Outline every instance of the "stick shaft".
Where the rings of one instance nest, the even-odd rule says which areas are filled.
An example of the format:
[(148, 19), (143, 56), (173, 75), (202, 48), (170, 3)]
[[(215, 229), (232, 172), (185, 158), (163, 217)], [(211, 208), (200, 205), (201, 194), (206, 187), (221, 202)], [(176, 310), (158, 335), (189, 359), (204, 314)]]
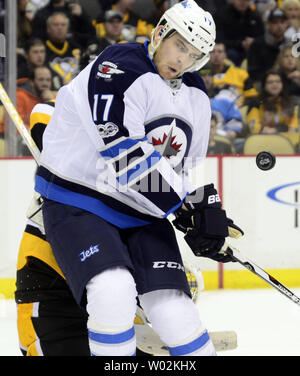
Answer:
[(248, 259), (239, 252), (232, 247), (228, 247), (225, 252), (231, 256), (234, 261), (236, 261), (242, 265), (257, 276), (273, 287), (284, 295), (295, 303), (300, 305), (300, 298), (297, 296), (290, 290), (280, 282), (264, 270)]
[(0, 82), (0, 99), (8, 113), (10, 117), (15, 125), (21, 136), (26, 143), (36, 162), (39, 163), (40, 156), (40, 152), (23, 122), (15, 107), (9, 97), (4, 88), (2, 84)]

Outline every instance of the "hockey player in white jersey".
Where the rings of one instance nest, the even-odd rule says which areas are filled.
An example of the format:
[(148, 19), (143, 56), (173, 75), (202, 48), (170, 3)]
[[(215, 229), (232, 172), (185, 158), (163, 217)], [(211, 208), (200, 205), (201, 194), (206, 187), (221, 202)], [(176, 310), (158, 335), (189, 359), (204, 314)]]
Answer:
[(219, 252), (228, 234), (228, 225), (240, 234), (241, 230), (228, 219), (213, 184), (197, 189), (188, 182), (183, 171), (205, 158), (208, 143), (211, 112), (203, 81), (196, 72), (207, 63), (215, 40), (215, 26), (211, 15), (203, 10), (192, 0), (186, 0), (168, 9), (154, 30), (151, 42), (143, 45), (138, 43), (119, 44), (108, 48), (83, 70), (70, 84), (61, 88), (56, 99), (56, 108), (43, 137), (43, 150), (34, 188), (44, 197), (43, 214), (46, 236), (51, 245), (55, 257), (78, 304), (87, 309), (88, 316), (89, 344), (92, 355), (129, 356), (135, 353), (136, 345), (133, 323), (138, 299), (154, 329), (168, 347), (170, 355), (215, 355), (215, 350), (191, 297), (173, 227), (167, 218), (172, 212), (177, 217), (173, 224), (186, 234), (185, 239), (195, 254), (223, 262), (231, 261), (229, 257)]

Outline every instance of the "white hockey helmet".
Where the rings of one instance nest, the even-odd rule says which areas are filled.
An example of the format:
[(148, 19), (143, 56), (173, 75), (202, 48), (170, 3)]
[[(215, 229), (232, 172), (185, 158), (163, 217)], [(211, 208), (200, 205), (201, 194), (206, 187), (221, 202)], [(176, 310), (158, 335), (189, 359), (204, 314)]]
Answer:
[[(196, 4), (194, 0), (186, 0), (176, 4), (167, 10), (163, 15), (152, 33), (149, 56), (153, 59), (156, 50), (159, 46), (162, 40), (173, 32), (176, 31), (204, 55), (186, 71), (196, 71), (202, 68), (210, 59), (210, 52), (214, 49), (216, 34), (216, 29), (214, 21), (210, 13), (204, 10)], [(160, 38), (157, 44), (154, 47), (154, 33), (160, 25), (164, 27), (160, 33)]]

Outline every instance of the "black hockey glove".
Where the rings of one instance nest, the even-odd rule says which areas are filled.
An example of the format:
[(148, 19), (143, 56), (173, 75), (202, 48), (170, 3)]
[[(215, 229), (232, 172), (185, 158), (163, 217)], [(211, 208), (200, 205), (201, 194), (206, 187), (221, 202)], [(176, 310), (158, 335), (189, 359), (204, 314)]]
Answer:
[(235, 225), (231, 219), (227, 218), (225, 211), (221, 209), (222, 204), (218, 194), (213, 184), (197, 189), (194, 194), (187, 196), (184, 204), (187, 210), (180, 208), (175, 213), (176, 218), (173, 222), (175, 227), (186, 234), (184, 238), (191, 249), (196, 256), (207, 257), (219, 262), (228, 262), (233, 260), (229, 256), (219, 253), (224, 243), (227, 236), (237, 238), (243, 235), (243, 231), (239, 227)]
[(174, 212), (176, 218), (173, 222), (173, 225), (179, 230), (186, 233), (188, 229), (194, 228), (195, 216), (206, 213), (207, 210), (216, 209), (221, 216), (223, 211), (221, 208), (222, 206), (220, 198), (216, 189), (215, 189), (213, 183), (200, 188), (191, 194), (187, 196), (184, 202), (185, 209), (180, 208)]

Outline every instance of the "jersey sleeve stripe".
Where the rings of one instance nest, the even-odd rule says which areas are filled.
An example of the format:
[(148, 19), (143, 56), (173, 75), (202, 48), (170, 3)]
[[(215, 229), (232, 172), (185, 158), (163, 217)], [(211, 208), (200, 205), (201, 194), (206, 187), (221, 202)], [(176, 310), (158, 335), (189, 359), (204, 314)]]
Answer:
[(133, 184), (140, 179), (143, 174), (148, 174), (150, 170), (151, 170), (156, 167), (156, 166), (159, 162), (162, 156), (157, 151), (153, 151), (150, 156), (149, 156), (145, 159), (141, 160), (140, 158), (139, 162), (134, 164), (134, 167), (130, 169), (125, 173), (117, 177), (118, 182), (122, 185), (129, 185)]
[(112, 164), (117, 174), (126, 168), (131, 167), (129, 166), (133, 163), (131, 162), (135, 160), (137, 161), (140, 157), (141, 158), (145, 156), (145, 154), (141, 147), (137, 147), (139, 148), (135, 149), (131, 152), (130, 152), (123, 157), (119, 159), (114, 160), (114, 161)]
[(165, 217), (175, 210), (180, 207), (185, 196), (181, 198), (179, 195), (170, 184), (158, 170), (154, 169), (151, 173), (144, 177), (136, 184), (131, 186), (131, 188), (139, 192), (143, 197), (151, 202), (155, 205), (164, 213), (163, 217)]
[[(116, 176), (120, 176), (125, 173), (132, 169), (137, 169), (140, 165), (145, 164), (146, 164), (148, 160), (151, 156), (154, 158), (159, 158), (160, 160), (161, 155), (155, 150), (151, 149), (148, 153), (145, 153), (140, 147), (137, 151), (141, 154), (140, 155), (139, 157), (132, 158), (127, 160), (127, 158), (122, 158), (123, 164), (119, 164), (119, 170), (116, 175)], [(157, 161), (153, 160), (152, 162), (154, 162), (153, 165), (157, 163), (154, 163)], [(151, 165), (149, 165), (149, 168), (151, 168)]]
[(136, 139), (128, 138), (124, 140), (124, 139), (120, 142), (112, 146), (100, 151), (101, 156), (107, 159), (112, 159), (118, 157), (125, 152), (125, 153), (129, 153), (132, 149), (132, 148), (137, 146), (140, 142), (145, 141), (147, 141), (147, 137), (143, 137), (145, 138)]

